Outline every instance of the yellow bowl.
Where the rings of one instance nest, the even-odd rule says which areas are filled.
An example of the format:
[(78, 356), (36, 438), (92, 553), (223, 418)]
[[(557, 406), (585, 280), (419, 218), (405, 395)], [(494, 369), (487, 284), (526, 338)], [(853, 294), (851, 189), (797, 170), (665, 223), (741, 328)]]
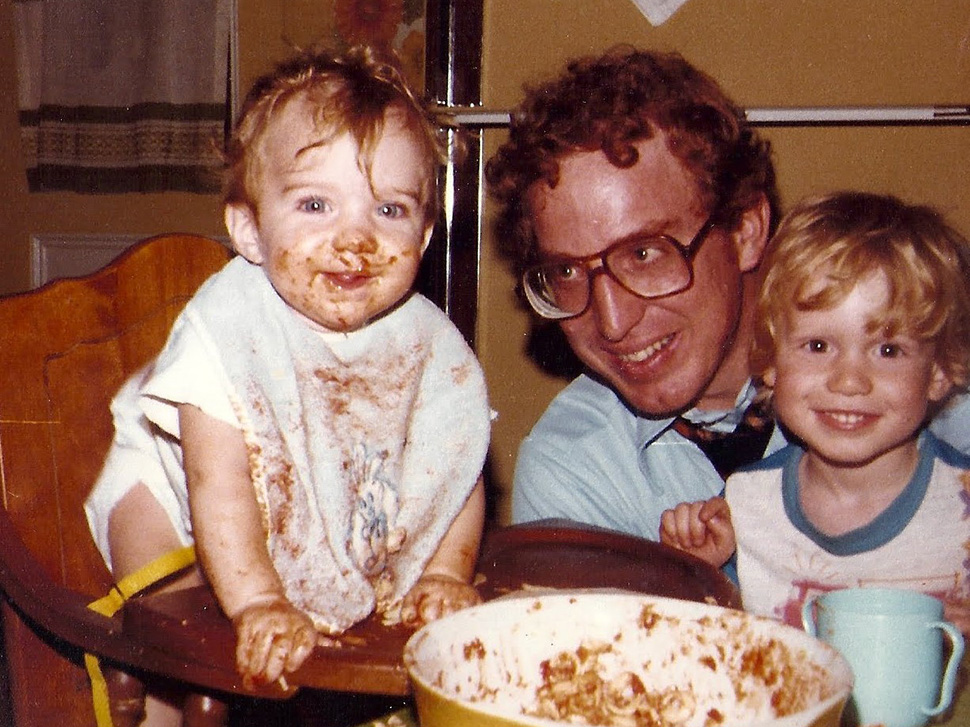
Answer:
[(641, 727), (836, 727), (853, 683), (848, 664), (834, 649), (800, 631), (777, 622), (712, 605), (617, 591), (559, 591), (508, 597), (464, 610), (425, 626), (413, 635), (404, 649), (404, 661), (412, 682), (421, 727), (549, 727), (565, 723)]

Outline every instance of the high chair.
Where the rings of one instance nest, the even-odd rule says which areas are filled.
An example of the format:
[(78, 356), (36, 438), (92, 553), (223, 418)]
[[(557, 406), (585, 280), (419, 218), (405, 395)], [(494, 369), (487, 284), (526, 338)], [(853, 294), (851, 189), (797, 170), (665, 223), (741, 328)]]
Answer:
[[(84, 652), (99, 656), (108, 674), (114, 724), (134, 723), (141, 682), (161, 679), (191, 686), (187, 722), (224, 721), (223, 694), (243, 690), (236, 675), (135, 640), (125, 634), (119, 616), (101, 616), (85, 606), (111, 588), (111, 578), (89, 534), (82, 504), (97, 475), (114, 432), (108, 404), (122, 382), (160, 350), (173, 320), (197, 287), (228, 260), (230, 252), (216, 240), (190, 235), (166, 235), (143, 241), (104, 269), (85, 278), (56, 281), (38, 290), (0, 300), (0, 585), (6, 598), (3, 608), (4, 651), (9, 673), (10, 710), (15, 727), (88, 727), (94, 724), (91, 689), (82, 659)], [(125, 685), (135, 687), (131, 694), (122, 693)]]

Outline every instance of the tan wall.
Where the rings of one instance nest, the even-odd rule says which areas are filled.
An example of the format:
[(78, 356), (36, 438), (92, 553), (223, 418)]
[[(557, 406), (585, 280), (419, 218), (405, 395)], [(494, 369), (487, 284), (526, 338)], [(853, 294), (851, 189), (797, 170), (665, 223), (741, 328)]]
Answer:
[[(484, 97), (489, 108), (507, 108), (518, 101), (522, 84), (555, 72), (567, 57), (600, 51), (620, 41), (678, 51), (718, 78), (743, 106), (923, 104), (970, 103), (970, 8), (965, 0), (703, 0), (689, 0), (666, 24), (654, 29), (630, 0), (485, 0)], [(218, 234), (223, 233), (218, 197), (177, 193), (92, 196), (69, 194), (28, 194), (22, 170), (17, 123), (11, 0), (0, 0), (0, 225), (0, 294), (24, 290), (29, 283), (28, 242), (31, 233), (151, 234), (173, 230)], [(940, 128), (774, 129), (766, 132), (774, 142), (784, 198), (791, 200), (812, 191), (843, 187), (885, 190), (941, 206), (962, 228), (970, 233), (970, 198), (963, 170), (970, 168), (970, 127)], [(518, 443), (563, 383), (542, 375), (523, 353), (529, 318), (512, 303), (512, 282), (485, 239), (478, 346), (489, 380), (493, 404), (500, 416), (494, 430), (493, 477), (500, 490), (508, 491)], [(318, 12), (315, 0), (239, 0), (240, 88), (244, 89), (294, 44), (305, 44), (329, 29), (326, 14)], [(502, 131), (489, 131), (486, 138), (488, 152), (501, 142)], [(500, 500), (499, 515), (506, 518), (505, 500)]]
[[(690, 0), (666, 23), (654, 29), (630, 0), (485, 0), (484, 63), (484, 97), (487, 108), (507, 108), (519, 101), (521, 85), (556, 72), (567, 57), (600, 51), (618, 42), (676, 51), (716, 77), (743, 107), (794, 106), (970, 104), (970, 5), (964, 0)], [(941, 207), (965, 233), (970, 233), (970, 191), (966, 171), (970, 166), (970, 126), (944, 128), (775, 128), (765, 132), (773, 142), (784, 202), (812, 192), (840, 188), (857, 188), (889, 192)], [(489, 380), (493, 406), (499, 413), (493, 436), (493, 479), (504, 492), (510, 487), (517, 445), (564, 382), (544, 376), (523, 353), (529, 319), (511, 300), (512, 281), (485, 241), (478, 348)], [(487, 154), (503, 139), (501, 130), (487, 133)], [(507, 517), (507, 499), (499, 504), (499, 517)]]

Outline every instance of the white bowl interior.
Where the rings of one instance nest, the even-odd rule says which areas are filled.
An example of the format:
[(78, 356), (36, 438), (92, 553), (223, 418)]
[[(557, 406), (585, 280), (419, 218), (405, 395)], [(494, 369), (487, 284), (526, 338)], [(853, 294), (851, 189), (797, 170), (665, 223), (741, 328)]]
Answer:
[(658, 724), (684, 727), (769, 725), (783, 727), (812, 724), (815, 717), (846, 698), (853, 682), (849, 668), (838, 652), (800, 631), (775, 622), (717, 606), (622, 592), (576, 591), (507, 598), (465, 610), (421, 628), (407, 644), (403, 658), (418, 691), (427, 690), (441, 698), (461, 702), (473, 710), (512, 719), (523, 725), (550, 725), (564, 722), (637, 725), (632, 713), (650, 709)]

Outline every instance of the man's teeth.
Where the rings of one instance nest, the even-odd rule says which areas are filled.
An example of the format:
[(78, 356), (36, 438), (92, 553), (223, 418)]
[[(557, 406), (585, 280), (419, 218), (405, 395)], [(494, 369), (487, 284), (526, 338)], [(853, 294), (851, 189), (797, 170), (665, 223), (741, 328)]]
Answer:
[(673, 336), (672, 334), (655, 342), (646, 348), (636, 352), (619, 356), (622, 361), (634, 363), (641, 362), (655, 354), (668, 344), (672, 340)]

